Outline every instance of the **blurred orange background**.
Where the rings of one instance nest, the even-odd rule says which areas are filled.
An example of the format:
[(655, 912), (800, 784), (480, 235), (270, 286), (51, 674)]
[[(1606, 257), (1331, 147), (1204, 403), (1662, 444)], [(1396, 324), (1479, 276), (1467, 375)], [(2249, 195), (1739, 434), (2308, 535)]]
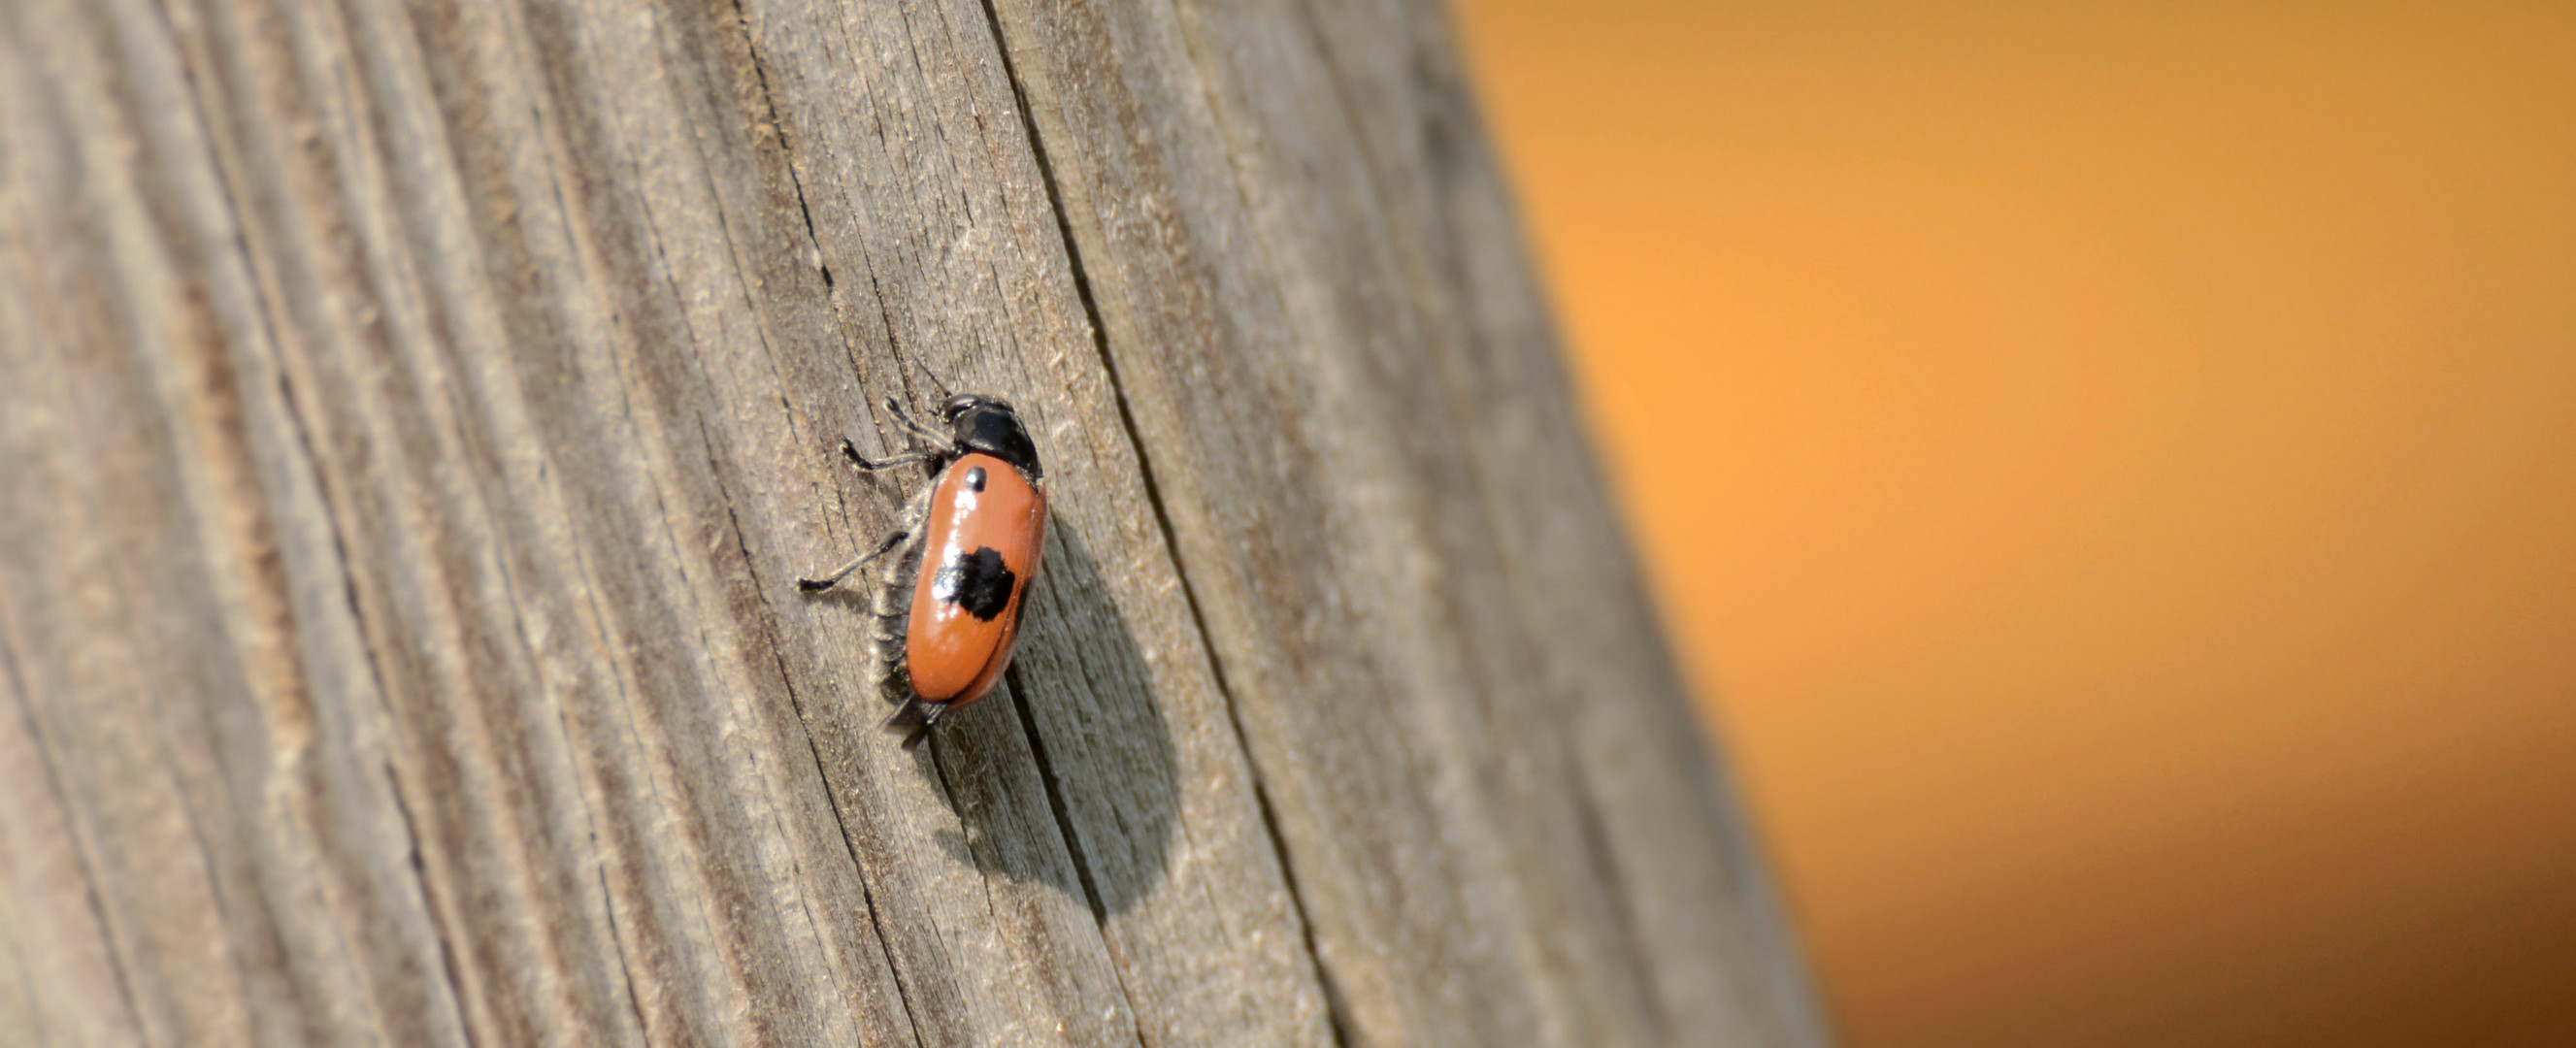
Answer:
[(1462, 33), (1601, 437), (1683, 650), (1756, 809), (1841, 1039), (1856, 1045), (2576, 1044), (2576, 5), (1860, 5), (1458, 0)]

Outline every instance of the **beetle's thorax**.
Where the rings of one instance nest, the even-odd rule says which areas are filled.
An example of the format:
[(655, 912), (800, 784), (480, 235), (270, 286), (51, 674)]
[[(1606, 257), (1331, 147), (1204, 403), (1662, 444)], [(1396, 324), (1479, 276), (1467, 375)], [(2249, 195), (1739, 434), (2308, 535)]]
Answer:
[(953, 439), (961, 449), (993, 456), (1009, 464), (1033, 481), (1041, 479), (1043, 474), (1033, 443), (1011, 407), (1000, 400), (979, 399), (957, 413), (951, 421)]

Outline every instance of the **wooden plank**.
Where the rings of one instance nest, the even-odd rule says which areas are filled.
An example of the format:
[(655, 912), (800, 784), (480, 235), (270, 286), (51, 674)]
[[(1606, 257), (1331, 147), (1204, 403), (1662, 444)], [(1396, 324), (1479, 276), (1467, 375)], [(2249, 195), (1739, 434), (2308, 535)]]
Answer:
[[(1704, 764), (1606, 508), (1434, 10), (1419, 4), (1198, 8), (966, 2), (416, 0), (403, 6), (259, 0), (0, 1), (0, 808), (0, 1027), (55, 1043), (792, 1044), (1807, 1043), (1821, 1038), (1729, 802)], [(1056, 516), (1018, 662), (1004, 688), (909, 755), (876, 732), (861, 597), (802, 597), (791, 581), (882, 533), (909, 490), (838, 467), (836, 440), (887, 448), (886, 395), (925, 405), (943, 384), (1010, 396), (1046, 454)]]
[[(1104, 329), (1174, 518), (1176, 539), (1237, 701), (1348, 1022), (1366, 1039), (1443, 1043), (1821, 1040), (1745, 836), (1694, 741), (1669, 670), (1594, 472), (1499, 189), (1434, 9), (1409, 3), (1255, 3), (1203, 9), (997, 1)], [(1421, 956), (1444, 957), (1449, 970), (1420, 971)]]

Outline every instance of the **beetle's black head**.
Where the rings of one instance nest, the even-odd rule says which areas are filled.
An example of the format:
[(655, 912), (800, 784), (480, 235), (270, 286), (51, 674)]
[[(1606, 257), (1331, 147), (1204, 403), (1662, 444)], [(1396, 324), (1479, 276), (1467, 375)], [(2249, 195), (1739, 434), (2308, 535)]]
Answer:
[(998, 398), (973, 394), (959, 394), (949, 399), (941, 408), (941, 417), (947, 422), (958, 445), (967, 450), (991, 455), (1009, 463), (1033, 480), (1043, 476), (1034, 446), (1010, 404)]

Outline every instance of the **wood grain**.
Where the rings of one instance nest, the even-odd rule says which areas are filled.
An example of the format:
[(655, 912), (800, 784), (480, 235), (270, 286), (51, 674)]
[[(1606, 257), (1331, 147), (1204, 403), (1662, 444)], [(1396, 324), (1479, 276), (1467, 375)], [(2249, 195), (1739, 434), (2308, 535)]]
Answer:
[[(14, 1044), (1817, 1044), (1826, 1037), (1733, 800), (1700, 744), (1607, 502), (1436, 5), (1395, 0), (1172, 6), (1047, 2), (0, 0), (0, 946), (0, 1038)], [(1009, 396), (1046, 456), (1054, 520), (1014, 670), (913, 754), (876, 732), (864, 595), (804, 596), (793, 584), (883, 533), (919, 476), (862, 477), (832, 454), (844, 434), (873, 456), (903, 443), (878, 401), (932, 402), (941, 386)]]

